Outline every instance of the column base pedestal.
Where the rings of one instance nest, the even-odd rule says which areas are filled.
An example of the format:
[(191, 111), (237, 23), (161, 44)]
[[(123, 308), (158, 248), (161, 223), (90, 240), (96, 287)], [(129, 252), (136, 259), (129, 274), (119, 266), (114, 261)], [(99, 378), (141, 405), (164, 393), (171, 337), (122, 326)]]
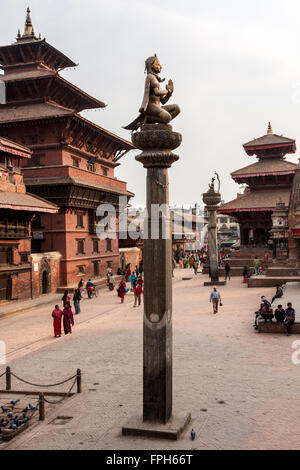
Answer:
[(177, 440), (189, 424), (191, 420), (191, 413), (174, 414), (166, 425), (164, 424), (152, 422), (144, 422), (142, 417), (134, 417), (123, 426), (122, 431), (122, 436), (136, 436), (140, 437), (153, 438), (173, 440)]
[(225, 281), (210, 281), (204, 282), (204, 286), (222, 286), (226, 285), (227, 281), (223, 280)]

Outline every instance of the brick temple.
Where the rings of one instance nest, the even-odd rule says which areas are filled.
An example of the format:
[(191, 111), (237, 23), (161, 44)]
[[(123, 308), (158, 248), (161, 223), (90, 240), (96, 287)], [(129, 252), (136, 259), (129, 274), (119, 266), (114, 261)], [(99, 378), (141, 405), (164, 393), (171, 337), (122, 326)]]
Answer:
[(61, 263), (61, 286), (71, 286), (77, 284), (80, 278), (100, 277), (105, 275), (107, 267), (112, 267), (115, 273), (119, 265), (119, 248), (118, 239), (107, 238), (99, 240), (96, 233), (97, 218), (96, 210), (100, 203), (108, 203), (114, 205), (118, 217), (119, 203), (119, 196), (124, 196), (127, 201), (133, 194), (127, 190), (126, 183), (115, 178), (114, 173), (121, 157), (134, 148), (132, 144), (79, 115), (81, 111), (88, 109), (105, 108), (105, 103), (89, 95), (60, 76), (61, 71), (76, 64), (44, 39), (35, 35), (28, 8), (23, 36), (19, 31), (15, 44), (0, 47), (0, 63), (4, 73), (0, 78), (0, 135), (26, 146), (31, 150), (32, 157), (21, 162), (24, 181), (29, 192), (45, 199), (59, 207), (58, 214), (40, 214), (32, 224), (32, 252), (37, 254), (45, 252), (60, 252), (62, 256)]
[[(240, 185), (246, 185), (243, 194), (238, 194), (237, 198), (221, 206), (217, 212), (231, 216), (237, 220), (240, 226), (241, 247), (240, 251), (248, 252), (252, 248), (258, 253), (273, 245), (271, 233), (272, 225), (272, 215), (279, 201), (288, 209), (295, 172), (297, 165), (286, 160), (286, 154), (295, 154), (296, 150), (295, 140), (274, 134), (269, 122), (267, 134), (243, 145), (246, 154), (251, 157), (255, 156), (257, 161), (230, 174), (233, 180)], [(282, 248), (287, 247), (287, 238), (282, 243)]]
[[(31, 256), (31, 226), (33, 218), (44, 214), (55, 214), (58, 210), (57, 206), (42, 199), (27, 193), (21, 172), (21, 162), (31, 160), (31, 151), (26, 147), (0, 137), (0, 301), (6, 300), (25, 299), (37, 296), (48, 288), (48, 278), (42, 269), (40, 279), (36, 274)], [(53, 254), (51, 262), (46, 264), (53, 272), (53, 278), (60, 267), (52, 260), (60, 258)]]

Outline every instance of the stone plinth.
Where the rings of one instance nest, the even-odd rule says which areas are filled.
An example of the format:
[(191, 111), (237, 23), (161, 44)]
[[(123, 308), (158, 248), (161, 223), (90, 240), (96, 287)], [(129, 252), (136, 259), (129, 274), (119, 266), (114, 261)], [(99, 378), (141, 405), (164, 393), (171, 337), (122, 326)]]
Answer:
[(134, 436), (163, 439), (177, 440), (184, 431), (187, 426), (191, 421), (191, 417), (190, 413), (186, 414), (177, 414), (171, 417), (167, 424), (155, 423), (147, 422), (143, 421), (142, 417), (134, 418), (127, 423), (122, 429), (122, 434), (125, 436)]

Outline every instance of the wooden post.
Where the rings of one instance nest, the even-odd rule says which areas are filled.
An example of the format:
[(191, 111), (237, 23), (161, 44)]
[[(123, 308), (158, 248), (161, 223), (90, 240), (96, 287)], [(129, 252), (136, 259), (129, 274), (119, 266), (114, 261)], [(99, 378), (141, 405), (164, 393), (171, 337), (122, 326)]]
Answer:
[(11, 390), (11, 371), (10, 367), (6, 367), (6, 390)]
[(44, 393), (39, 393), (39, 419), (40, 421), (44, 421), (45, 419), (45, 406)]
[(81, 381), (81, 369), (77, 369), (77, 393), (81, 393), (82, 392)]

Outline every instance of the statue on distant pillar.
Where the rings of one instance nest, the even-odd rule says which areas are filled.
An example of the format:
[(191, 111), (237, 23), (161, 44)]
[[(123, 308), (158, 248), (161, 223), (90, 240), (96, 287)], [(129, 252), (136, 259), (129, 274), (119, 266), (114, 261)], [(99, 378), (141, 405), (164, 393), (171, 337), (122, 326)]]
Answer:
[(159, 77), (162, 68), (156, 54), (148, 58), (145, 63), (145, 70), (147, 74), (145, 85), (144, 95), (142, 104), (139, 110), (139, 116), (131, 123), (124, 128), (128, 130), (134, 131), (141, 127), (144, 124), (153, 124), (157, 123), (164, 124), (168, 124), (172, 120), (180, 113), (180, 109), (178, 105), (165, 105), (169, 100), (173, 93), (174, 87), (172, 80), (169, 80), (164, 91), (159, 84), (165, 80)]

